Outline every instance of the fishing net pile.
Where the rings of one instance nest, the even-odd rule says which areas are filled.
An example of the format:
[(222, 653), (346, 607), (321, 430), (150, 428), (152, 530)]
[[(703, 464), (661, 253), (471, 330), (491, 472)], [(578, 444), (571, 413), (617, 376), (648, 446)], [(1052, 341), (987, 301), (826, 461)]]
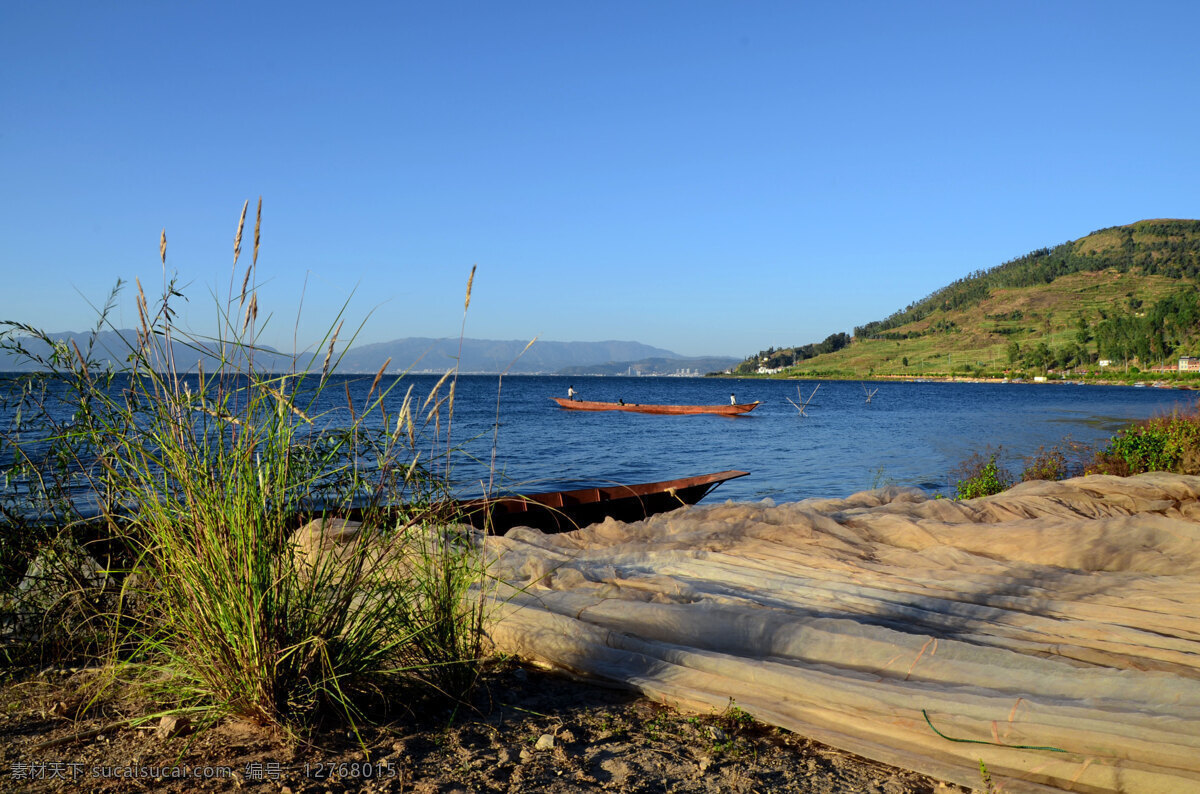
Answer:
[(490, 635), (499, 649), (572, 673), (620, 683), (660, 700), (703, 712), (725, 709), (731, 700), (758, 719), (860, 755), (970, 786), (980, 786), (980, 760), (1008, 791), (1200, 792), (1200, 478), (1152, 473), (1132, 478), (1093, 476), (1060, 482), (1026, 483), (998, 496), (966, 502), (929, 499), (915, 489), (887, 488), (840, 499), (809, 500), (793, 504), (735, 503), (682, 510), (628, 525), (610, 521), (560, 536), (520, 528), (488, 541), (502, 585)]

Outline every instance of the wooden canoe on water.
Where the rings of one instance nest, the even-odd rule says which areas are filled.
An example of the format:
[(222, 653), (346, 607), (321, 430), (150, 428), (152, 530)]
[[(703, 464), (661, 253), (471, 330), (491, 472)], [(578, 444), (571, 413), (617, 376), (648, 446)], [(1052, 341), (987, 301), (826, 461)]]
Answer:
[(621, 411), (654, 414), (688, 415), (695, 414), (736, 415), (750, 412), (759, 405), (759, 401), (741, 404), (715, 405), (664, 405), (620, 403), (574, 400), (567, 398), (551, 398), (563, 408), (572, 410), (593, 411)]
[(473, 525), (499, 535), (516, 526), (528, 526), (550, 533), (569, 531), (611, 518), (625, 522), (641, 520), (649, 516), (696, 503), (723, 482), (748, 475), (745, 471), (728, 470), (716, 473), (673, 480), (632, 485), (612, 485), (553, 492), (470, 500), (458, 503), (465, 518)]

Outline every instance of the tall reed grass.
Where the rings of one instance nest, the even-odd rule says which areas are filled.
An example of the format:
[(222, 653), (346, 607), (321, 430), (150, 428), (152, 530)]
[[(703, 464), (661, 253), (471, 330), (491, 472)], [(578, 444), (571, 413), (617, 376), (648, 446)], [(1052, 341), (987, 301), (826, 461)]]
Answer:
[[(482, 654), (487, 572), (475, 538), (457, 522), (432, 450), (421, 443), (426, 422), (452, 423), (454, 375), (444, 378), (419, 408), (410, 387), (401, 400), (398, 377), (388, 384), (381, 366), (363, 403), (333, 414), (316, 408), (335, 382), (342, 315), (313, 354), (289, 359), (285, 368), (258, 343), (261, 326), (255, 277), (261, 229), (261, 198), (255, 221), (253, 257), (243, 273), (238, 269), (248, 201), (237, 224), (229, 294), (218, 302), (219, 331), (209, 338), (189, 333), (176, 322), (175, 303), (183, 297), (170, 277), (155, 302), (136, 284), (139, 323), (120, 371), (97, 366), (93, 345), (64, 344), (27, 325), (9, 322), (7, 346), (40, 363), (43, 371), (24, 380), (17, 404), (41, 408), (45, 422), (37, 447), (10, 432), (5, 438), (15, 458), (9, 469), (33, 483), (31, 497), (75, 539), (86, 525), (89, 544), (106, 547), (104, 589), (115, 598), (98, 599), (88, 619), (105, 626), (114, 676), (148, 684), (160, 705), (210, 715), (232, 714), (295, 731), (328, 718), (357, 724), (379, 698), (462, 697), (473, 683)], [(72, 496), (82, 481), (94, 496), (99, 520), (84, 521)], [(117, 290), (102, 308), (93, 341), (108, 323)], [(362, 522), (352, 527), (330, 520), (352, 509)], [(46, 402), (50, 382), (70, 410)], [(160, 256), (166, 274), (166, 230), (160, 237)], [(7, 543), (19, 557), (41, 552)]]

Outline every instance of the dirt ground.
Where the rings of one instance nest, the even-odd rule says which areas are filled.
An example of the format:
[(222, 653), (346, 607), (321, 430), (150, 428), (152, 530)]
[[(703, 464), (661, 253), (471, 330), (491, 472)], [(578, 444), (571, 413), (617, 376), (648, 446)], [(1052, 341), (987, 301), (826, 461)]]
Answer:
[(344, 728), (317, 733), (303, 742), (287, 741), (251, 724), (229, 721), (200, 732), (176, 725), (177, 736), (167, 735), (169, 726), (128, 727), (120, 703), (103, 704), (78, 717), (78, 688), (87, 671), (49, 670), (16, 679), (0, 687), (0, 791), (139, 792), (143, 791), (316, 792), (676, 792), (842, 792), (892, 794), (968, 791), (911, 772), (884, 766), (757, 723), (734, 707), (721, 714), (695, 715), (680, 713), (634, 695), (511, 664), (488, 670), (470, 708), (436, 710), (366, 729), (359, 740)]

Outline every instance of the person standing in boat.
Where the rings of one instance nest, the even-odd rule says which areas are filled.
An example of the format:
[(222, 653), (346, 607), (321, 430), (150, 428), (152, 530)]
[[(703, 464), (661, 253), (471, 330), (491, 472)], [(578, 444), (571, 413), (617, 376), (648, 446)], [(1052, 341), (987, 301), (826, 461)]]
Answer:
[(735, 395), (731, 393), (730, 398), (730, 402), (731, 406), (736, 404)]
[(577, 395), (572, 384), (568, 388), (568, 399), (574, 401), (578, 399)]

